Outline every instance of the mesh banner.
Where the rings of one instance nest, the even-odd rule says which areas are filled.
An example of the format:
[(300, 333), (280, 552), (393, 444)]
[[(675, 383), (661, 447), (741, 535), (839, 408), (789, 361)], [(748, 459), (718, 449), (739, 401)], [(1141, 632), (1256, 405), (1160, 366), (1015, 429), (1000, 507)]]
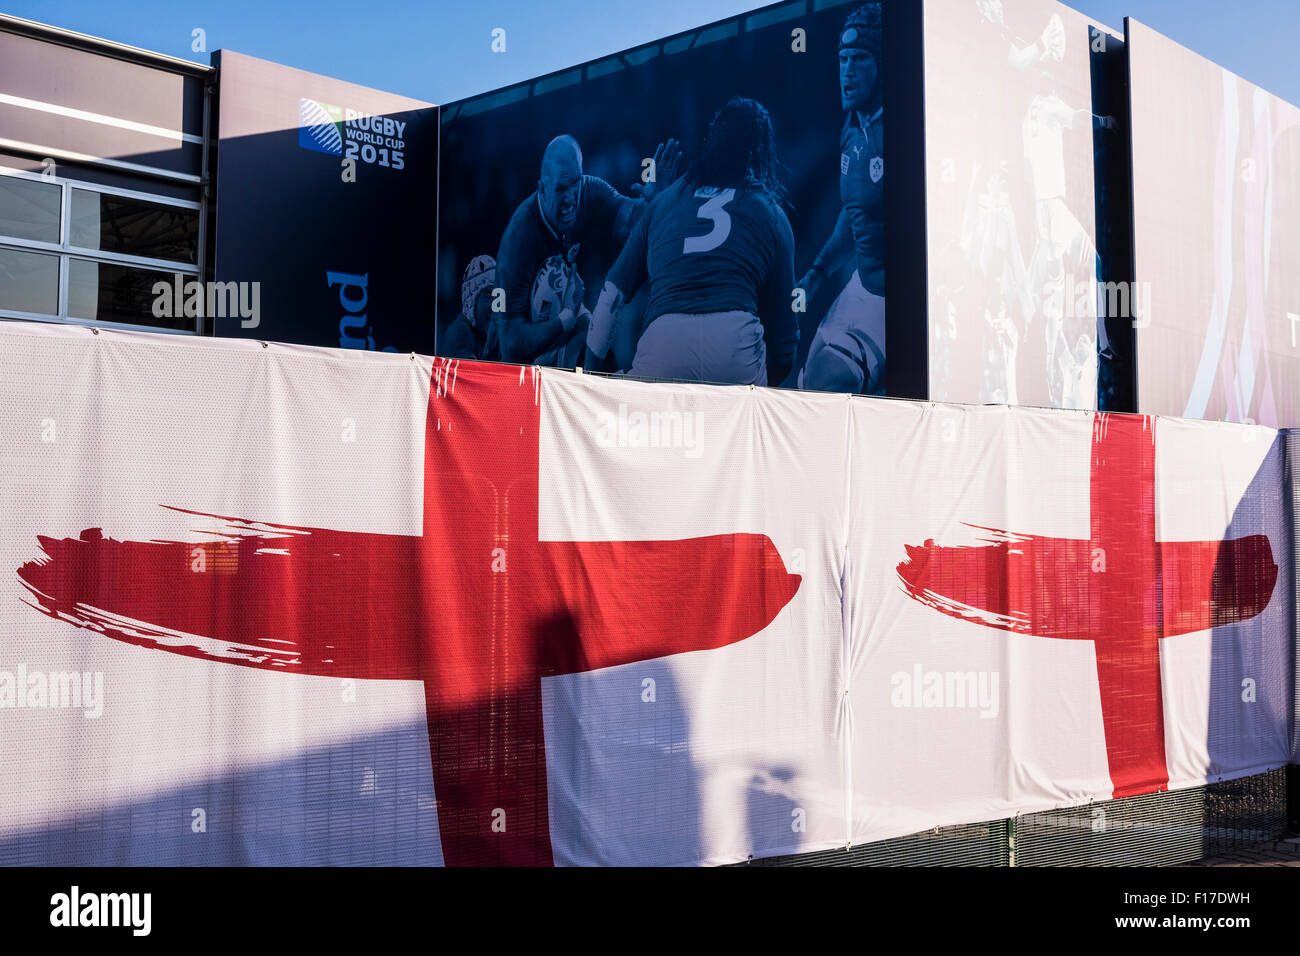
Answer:
[(935, 405), (752, 388), (640, 383), (546, 369), (12, 323), (0, 329), (0, 720), (7, 771), (0, 783), (0, 864), (718, 864), (852, 846), (914, 832), (1244, 776), (1284, 764), (1292, 750), (1294, 596), (1288, 483), (1280, 434), (1266, 428), (1078, 412)]
[[(1286, 429), (1281, 433), (1284, 438), (1285, 456), (1286, 504), (1293, 533), (1296, 528), (1296, 516), (1300, 514), (1300, 482), (1297, 475), (1297, 467), (1300, 462), (1300, 430)], [(1300, 765), (1300, 667), (1296, 667), (1293, 659), (1293, 701), (1294, 707), (1291, 725), (1291, 764)], [(1297, 636), (1297, 648), (1300, 649), (1300, 586), (1295, 586), (1292, 593), (1293, 609), (1291, 629)], [(1293, 562), (1300, 561), (1300, 534), (1294, 534), (1291, 543)]]

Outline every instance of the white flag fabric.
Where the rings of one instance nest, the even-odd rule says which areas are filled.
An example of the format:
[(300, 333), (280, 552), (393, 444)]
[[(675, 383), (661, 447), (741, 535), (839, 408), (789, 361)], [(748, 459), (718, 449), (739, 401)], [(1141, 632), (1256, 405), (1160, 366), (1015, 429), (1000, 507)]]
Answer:
[(0, 786), (0, 864), (717, 864), (859, 844), (927, 829), (1248, 775), (1286, 763), (1292, 751), (1295, 578), (1284, 436), (1270, 429), (1123, 415), (929, 404), (752, 388), (640, 383), (567, 372), (388, 355), (6, 322), (0, 329), (0, 724), (8, 772)]

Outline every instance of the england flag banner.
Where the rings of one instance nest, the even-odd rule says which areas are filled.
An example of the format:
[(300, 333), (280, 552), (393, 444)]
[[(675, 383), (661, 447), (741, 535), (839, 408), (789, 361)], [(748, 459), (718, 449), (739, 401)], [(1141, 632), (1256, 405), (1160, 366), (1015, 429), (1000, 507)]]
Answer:
[(0, 865), (199, 864), (702, 865), (846, 847), (929, 829), (1240, 777), (1286, 764), (1292, 748), (1295, 589), (1285, 436), (1268, 428), (1098, 413), (938, 405), (760, 388), (646, 383), (543, 368), (6, 322), (0, 328), (0, 724), (7, 771), (0, 785)]
[(1291, 536), (1282, 502), (1282, 444), (1272, 429), (1101, 413), (860, 401), (852, 407), (849, 606), (853, 719), (851, 832), (855, 844), (945, 824), (966, 823), (1200, 784), (1276, 768), (1287, 761), (1293, 627)]

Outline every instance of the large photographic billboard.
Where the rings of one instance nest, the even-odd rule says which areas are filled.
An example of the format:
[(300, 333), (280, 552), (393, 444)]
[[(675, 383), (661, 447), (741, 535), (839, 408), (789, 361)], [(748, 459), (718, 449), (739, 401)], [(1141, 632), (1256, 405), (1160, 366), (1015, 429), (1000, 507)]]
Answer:
[(443, 108), (438, 289), (438, 355), (564, 367), (579, 365), (646, 378), (795, 387), (866, 394), (924, 395), (924, 266), (920, 118), (919, 7), (910, 3), (795, 0)]
[(935, 400), (1124, 410), (1129, 401), (1129, 317), (1124, 309), (1109, 315), (1103, 285), (1127, 279), (1127, 174), (1124, 168), (1123, 40), (1075, 11), (1051, 0), (927, 0), (925, 7), (925, 105), (929, 279), (929, 397)]
[(1131, 76), (1135, 270), (1139, 288), (1149, 300), (1149, 308), (1137, 322), (1138, 396), (1141, 410), (1185, 417), (1254, 422), (1271, 426), (1300, 426), (1300, 346), (1300, 110), (1131, 19), (1126, 22)]
[(244, 303), (252, 298), (246, 284), (257, 283), (258, 315), (230, 314), (215, 316), (215, 334), (357, 349), (431, 352), (434, 344), (432, 280), (423, 281), (436, 257), (437, 108), (432, 105), (222, 50), (214, 56), (220, 71), (220, 89), (215, 282), (237, 284)]

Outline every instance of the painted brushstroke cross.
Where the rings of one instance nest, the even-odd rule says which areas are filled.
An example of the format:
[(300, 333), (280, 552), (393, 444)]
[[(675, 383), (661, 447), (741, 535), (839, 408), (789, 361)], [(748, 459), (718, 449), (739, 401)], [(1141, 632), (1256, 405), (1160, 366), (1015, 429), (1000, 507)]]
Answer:
[(728, 534), (680, 540), (581, 542), (539, 540), (539, 398), (536, 369), (436, 361), (426, 424), (422, 536), (354, 533), (225, 518), (227, 538), (214, 546), (214, 573), (191, 573), (194, 542), (112, 540), (92, 528), (76, 538), (39, 537), (45, 556), (18, 569), (38, 610), (125, 642), (216, 662), (308, 675), (423, 681), (441, 845), (446, 863), (552, 865), (541, 679), (738, 643), (765, 628), (794, 596), (800, 585), (766, 534)]
[(1159, 640), (1255, 617), (1270, 603), (1278, 573), (1268, 538), (1260, 534), (1215, 541), (1156, 541), (1154, 418), (1098, 413), (1093, 422), (1090, 485), (1090, 536), (1087, 540), (1043, 537), (984, 528), (985, 543), (972, 546), (909, 545), (897, 570), (908, 595), (944, 614), (994, 628), (1043, 637), (1093, 641), (1109, 769), (1115, 798), (1165, 789), (1169, 781), (1165, 752)]

